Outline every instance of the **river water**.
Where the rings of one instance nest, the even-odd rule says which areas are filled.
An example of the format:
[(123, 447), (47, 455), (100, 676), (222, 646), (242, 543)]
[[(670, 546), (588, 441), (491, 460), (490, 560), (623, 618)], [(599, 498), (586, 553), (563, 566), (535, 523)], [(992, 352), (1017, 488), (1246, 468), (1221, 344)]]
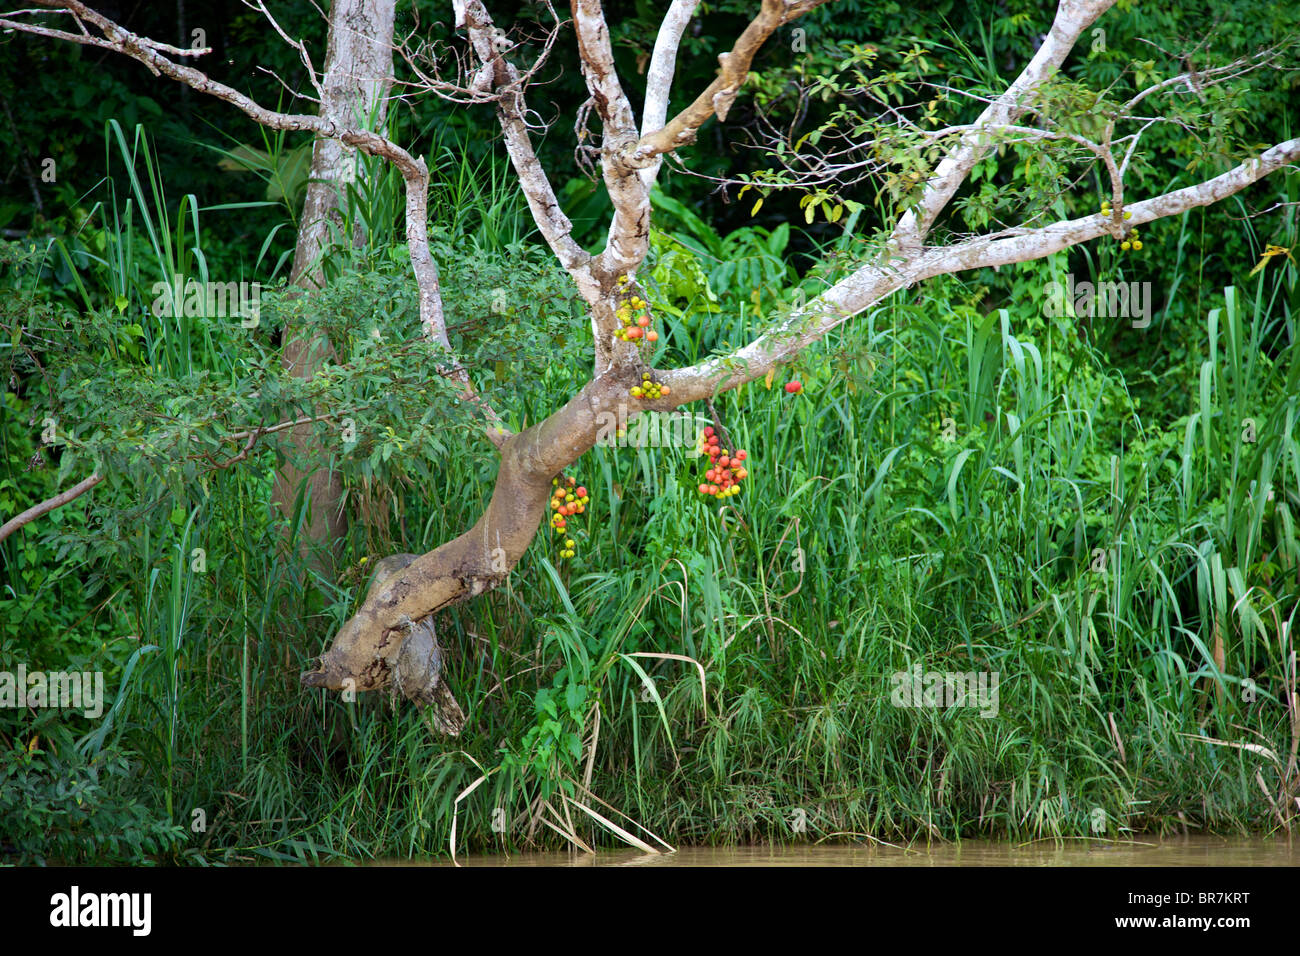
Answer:
[[(1192, 866), (1300, 866), (1300, 841), (1290, 845), (1286, 839), (1252, 839), (1191, 836), (1166, 838), (1137, 837), (1123, 842), (1081, 841), (1016, 843), (1000, 841), (966, 841), (959, 844), (916, 844), (909, 847), (860, 844), (723, 847), (692, 847), (660, 855), (647, 855), (635, 850), (580, 853), (458, 854), (458, 863), (463, 866), (696, 866), (718, 867), (793, 866), (914, 866), (918, 867), (977, 866), (1105, 866), (1179, 867)], [(436, 861), (429, 865), (451, 865), (449, 861)], [(408, 866), (411, 861), (390, 861)]]

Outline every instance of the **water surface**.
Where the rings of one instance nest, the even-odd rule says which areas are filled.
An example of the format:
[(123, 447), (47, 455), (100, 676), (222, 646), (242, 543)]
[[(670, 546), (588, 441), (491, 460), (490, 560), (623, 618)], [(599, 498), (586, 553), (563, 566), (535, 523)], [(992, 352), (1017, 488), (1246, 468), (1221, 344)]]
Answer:
[[(614, 850), (591, 854), (558, 852), (505, 854), (458, 854), (461, 866), (707, 866), (712, 867), (801, 866), (1029, 866), (1179, 867), (1212, 866), (1300, 866), (1300, 849), (1286, 840), (1193, 836), (1170, 838), (1138, 837), (1123, 842), (1079, 841), (1016, 843), (1001, 841), (966, 841), (961, 843), (900, 846), (857, 844), (818, 845), (767, 845), (736, 847), (690, 847), (656, 856), (633, 850)], [(409, 865), (409, 861), (389, 861), (388, 865)], [(428, 865), (452, 865), (442, 860)]]

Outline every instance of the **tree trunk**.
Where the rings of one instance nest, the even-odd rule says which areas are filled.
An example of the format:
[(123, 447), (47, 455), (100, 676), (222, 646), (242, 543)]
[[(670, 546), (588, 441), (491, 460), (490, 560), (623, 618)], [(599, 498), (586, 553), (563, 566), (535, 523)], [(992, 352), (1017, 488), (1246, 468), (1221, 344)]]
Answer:
[[(382, 132), (386, 117), (386, 96), (393, 79), (392, 43), (396, 0), (336, 0), (330, 5), (328, 38), (320, 116), (341, 127), (370, 128)], [(309, 497), (309, 520), (305, 522), (298, 546), (315, 549), (315, 564), (328, 578), (334, 574), (334, 557), (330, 545), (347, 531), (342, 511), (342, 484), (333, 466), (332, 449), (313, 440), (311, 424), (296, 427), (284, 440), (287, 459), (276, 476), (272, 499), (285, 517), (290, 519), (301, 487)], [(318, 136), (314, 144), (311, 174), (305, 198), (290, 279), (290, 283), (310, 290), (325, 285), (321, 259), (331, 240), (331, 224), (338, 230), (340, 191), (355, 176), (355, 151), (333, 138)], [(330, 344), (323, 336), (297, 333), (285, 328), (282, 367), (297, 378), (312, 378), (331, 356)]]
[(508, 439), (501, 449), (499, 470), (488, 508), (469, 531), (426, 554), (402, 563), (397, 573), (380, 574), (359, 611), (340, 628), (330, 649), (320, 658), (318, 668), (301, 676), (302, 686), (359, 691), (379, 689), (390, 685), (400, 649), (412, 623), (499, 586), (524, 554), (543, 521), (553, 488), (552, 478), (596, 444), (602, 412), (612, 412), (626, 397), (632, 377), (619, 384), (607, 376), (592, 382), (564, 406), (542, 422)]

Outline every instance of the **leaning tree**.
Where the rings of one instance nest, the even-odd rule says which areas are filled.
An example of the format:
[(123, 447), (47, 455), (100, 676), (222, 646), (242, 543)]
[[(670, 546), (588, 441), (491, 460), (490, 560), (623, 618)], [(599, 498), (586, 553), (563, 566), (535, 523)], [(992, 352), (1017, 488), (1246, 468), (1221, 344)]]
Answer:
[[(601, 0), (572, 0), (568, 20), (542, 0), (553, 25), (545, 36), (520, 43), (496, 24), (482, 0), (453, 0), (454, 28), (468, 42), (449, 58), (426, 36), (396, 38), (392, 47), (408, 70), (402, 96), (424, 91), (463, 104), (493, 107), (515, 175), (541, 236), (576, 288), (590, 318), (592, 366), (587, 384), (544, 420), (516, 434), (506, 429), (451, 349), (427, 227), (428, 170), (423, 159), (385, 136), (332, 115), (293, 115), (270, 110), (186, 64), (204, 52), (177, 48), (137, 35), (75, 0), (34, 0), (68, 21), (55, 24), (20, 10), (0, 18), (1, 27), (121, 52), (152, 71), (229, 102), (265, 127), (312, 132), (392, 163), (406, 183), (405, 228), (424, 336), (443, 347), (448, 360), (436, 373), (451, 378), (500, 456), (494, 489), (485, 511), (469, 531), (423, 555), (396, 555), (383, 561), (363, 603), (301, 683), (306, 687), (371, 690), (393, 685), (414, 700), (440, 703), (444, 729), (455, 732), (459, 714), (441, 679), (432, 615), (502, 585), (548, 517), (558, 475), (598, 442), (604, 422), (627, 411), (669, 411), (764, 377), (839, 326), (901, 289), (936, 276), (1035, 260), (1103, 236), (1126, 242), (1142, 224), (1223, 200), (1300, 158), (1300, 138), (1278, 143), (1195, 185), (1134, 201), (1124, 186), (1145, 134), (1162, 122), (1188, 130), (1215, 117), (1204, 91), (1280, 62), (1277, 48), (1213, 66), (1183, 58), (1185, 69), (1124, 99), (1110, 90), (1086, 90), (1060, 73), (1072, 51), (1116, 0), (1062, 0), (1034, 56), (1008, 85), (980, 94), (938, 87), (908, 109), (875, 94), (869, 78), (840, 91), (861, 96), (857, 112), (842, 112), (814, 137), (789, 144), (770, 126), (767, 171), (744, 182), (763, 193), (792, 187), (813, 196), (843, 196), (848, 185), (872, 179), (897, 199), (892, 217), (845, 275), (777, 320), (754, 341), (686, 368), (651, 368), (641, 319), (651, 296), (638, 277), (650, 253), (651, 194), (664, 160), (687, 166), (690, 146), (710, 118), (724, 123), (763, 43), (825, 0), (766, 0), (730, 50), (720, 55), (715, 79), (670, 117), (669, 102), (679, 49), (700, 0), (671, 0), (644, 73), (647, 93), (638, 116), (618, 71)], [(581, 113), (578, 156), (592, 155), (614, 210), (604, 247), (594, 254), (579, 245), (534, 146), (540, 127), (526, 97), (563, 30), (573, 30), (588, 99)], [(1052, 221), (1053, 196), (1019, 221), (973, 231), (954, 201), (982, 161), (1011, 144), (1031, 146), (1076, 165), (1075, 186), (1094, 173), (1105, 186), (1099, 213)], [(102, 476), (96, 475), (11, 521), (6, 532), (78, 495)], [(946, 108), (970, 120), (942, 126), (935, 118)], [(593, 115), (600, 127), (588, 138), (584, 124)]]

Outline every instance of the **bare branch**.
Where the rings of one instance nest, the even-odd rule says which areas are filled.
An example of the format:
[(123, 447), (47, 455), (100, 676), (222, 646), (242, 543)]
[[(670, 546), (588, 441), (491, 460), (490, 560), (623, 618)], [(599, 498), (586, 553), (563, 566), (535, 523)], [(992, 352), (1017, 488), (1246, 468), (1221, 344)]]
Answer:
[(289, 37), (261, 0), (254, 3), (250, 0), (242, 0), (245, 6), (258, 11), (264, 16), (284, 42), (298, 51), (300, 59), (306, 70), (309, 81), (318, 94), (318, 102), (325, 103), (326, 95), (319, 82), (318, 76), (303, 42)]
[(553, 189), (534, 151), (524, 116), (526, 111), (518, 72), (494, 46), (495, 30), (492, 20), (481, 0), (456, 0), (457, 25), (465, 27), (480, 63), (491, 71), (492, 88), (500, 95), (496, 100), (499, 123), (503, 131), (506, 146), (535, 222), (554, 254), (573, 279), (584, 299), (590, 303), (598, 299), (599, 294), (591, 275), (589, 254), (572, 238), (572, 224), (563, 213)]
[(774, 31), (828, 0), (763, 0), (761, 13), (743, 32), (730, 52), (719, 55), (720, 68), (718, 77), (686, 108), (660, 129), (642, 137), (638, 142), (624, 150), (618, 160), (630, 168), (644, 168), (650, 165), (655, 157), (692, 142), (700, 126), (715, 114), (724, 121), (737, 92), (747, 78), (750, 65), (759, 48)]
[(603, 124), (603, 139), (606, 144), (615, 141), (623, 142), (636, 137), (635, 120), (629, 100), (623, 90), (615, 67), (608, 29), (600, 0), (571, 0), (571, 9), (574, 21), (581, 67), (590, 93)]
[[(934, 276), (1035, 260), (1112, 232), (1112, 219), (1091, 215), (1081, 219), (1060, 222), (1005, 238), (980, 237), (949, 247), (926, 247), (884, 264), (874, 263), (861, 267), (764, 335), (728, 356), (664, 373), (661, 379), (671, 387), (672, 399), (646, 405), (668, 408), (704, 398), (759, 378), (853, 316), (900, 289)], [(1134, 226), (1221, 201), (1281, 168), (1300, 162), (1300, 137), (1279, 144), (1213, 179), (1125, 207), (1133, 215), (1128, 224)]]
[[(596, 111), (602, 120), (601, 157), (603, 179), (614, 209), (606, 249), (596, 261), (594, 273), (604, 283), (603, 290), (608, 295), (615, 274), (620, 275), (638, 266), (648, 250), (649, 222), (648, 188), (637, 174), (630, 172), (619, 159), (622, 152), (638, 140), (632, 109), (619, 80), (600, 0), (571, 0), (582, 70)], [(597, 376), (614, 364), (632, 363), (632, 349), (628, 346), (621, 347), (611, 339), (617, 324), (613, 310), (599, 306), (593, 310), (593, 334), (595, 339)]]
[[(1112, 5), (1116, 0), (1061, 0), (1053, 23), (1044, 42), (1030, 62), (1007, 90), (986, 108), (976, 122), (977, 127), (996, 127), (1011, 123), (1024, 112), (1035, 91), (1055, 74), (1085, 29)], [(893, 241), (904, 247), (918, 248), (937, 217), (988, 149), (990, 144), (980, 132), (966, 135), (939, 164), (916, 205), (902, 216), (894, 231)]]
[[(719, 55), (720, 75), (685, 109), (663, 127), (638, 138), (612, 139), (607, 129), (602, 149), (604, 181), (615, 211), (606, 246), (595, 262), (594, 272), (606, 285), (639, 267), (649, 249), (649, 185), (655, 177), (642, 178), (639, 171), (660, 165), (657, 157), (692, 141), (701, 125), (713, 114), (724, 120), (737, 92), (746, 80), (753, 57), (772, 32), (827, 0), (763, 0), (760, 14), (742, 34), (730, 52)], [(630, 347), (610, 346), (611, 354), (602, 364), (600, 351), (618, 326), (612, 310), (598, 317), (597, 337), (597, 374), (605, 367), (630, 361)]]
[[(456, 62), (457, 82), (441, 78), (438, 60), (440, 52), (437, 42), (420, 40), (413, 49), (410, 38), (423, 35), (419, 21), (418, 8), (412, 8), (414, 23), (406, 38), (397, 43), (394, 48), (404, 59), (416, 79), (401, 84), (417, 91), (428, 91), (449, 102), (467, 105), (498, 102), (502, 97), (527, 88), (548, 60), (563, 25), (550, 0), (541, 0), (555, 21), (542, 40), (542, 49), (531, 66), (518, 72), (515, 80), (500, 90), (494, 89), (495, 59), (485, 63), (478, 62), (473, 45), (467, 52), (457, 47), (446, 51)], [(518, 43), (504, 32), (493, 28), (492, 46), (495, 52), (504, 56), (517, 47)], [(463, 9), (457, 27), (465, 28)]]
[[(646, 77), (646, 97), (643, 111), (641, 133), (643, 137), (662, 128), (666, 121), (672, 83), (681, 39), (701, 0), (673, 0), (658, 33)], [(653, 187), (662, 163), (662, 156), (655, 156), (653, 163), (639, 172), (647, 191)]]
[(93, 472), (92, 475), (57, 495), (25, 510), (0, 526), (0, 541), (4, 540), (14, 532), (37, 518), (70, 502), (83, 494), (104, 480), (105, 476)]
[[(1258, 157), (1247, 161), (1213, 179), (1124, 207), (1132, 215), (1127, 224), (1131, 227), (1219, 202), (1279, 169), (1300, 162), (1300, 137), (1273, 146)], [(943, 251), (961, 260), (960, 271), (973, 268), (991, 267), (1041, 258), (1111, 231), (1103, 225), (1111, 220), (1090, 216), (1082, 219), (1059, 222), (1023, 235), (993, 240), (975, 240)], [(931, 272), (921, 278), (940, 273)]]

